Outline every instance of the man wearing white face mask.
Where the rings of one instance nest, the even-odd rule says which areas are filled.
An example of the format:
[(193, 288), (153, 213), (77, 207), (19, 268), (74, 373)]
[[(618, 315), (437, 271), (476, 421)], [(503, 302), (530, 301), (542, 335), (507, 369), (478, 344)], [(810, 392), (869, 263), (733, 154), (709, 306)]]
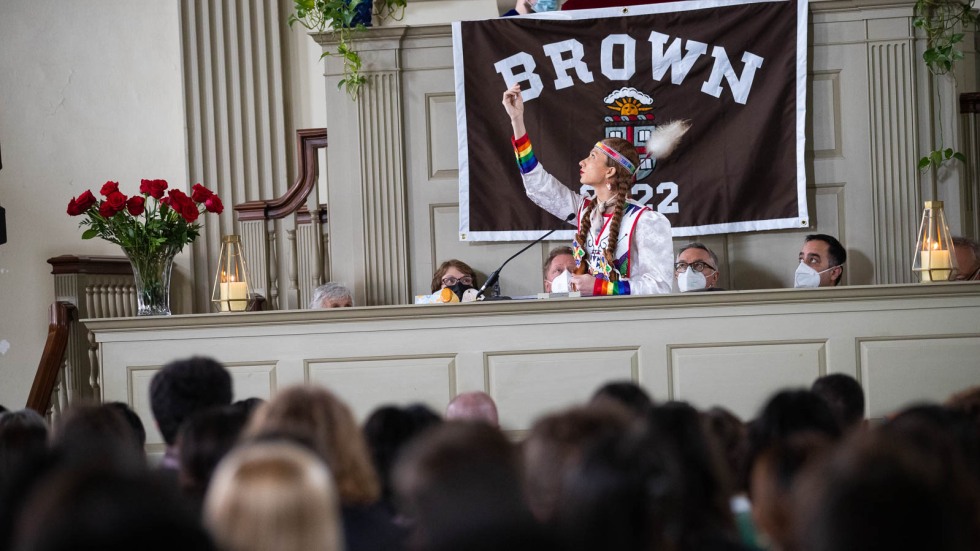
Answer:
[(567, 292), (567, 288), (568, 274), (573, 273), (576, 268), (572, 248), (568, 246), (560, 246), (551, 250), (548, 257), (544, 263), (543, 269), (544, 283), (544, 291), (548, 293), (552, 292), (552, 282), (559, 276), (567, 272), (565, 282), (565, 290), (562, 292)]
[(692, 242), (681, 248), (677, 257), (677, 261), (674, 266), (674, 276), (679, 292), (704, 291), (715, 291), (724, 290), (716, 286), (719, 278), (717, 255), (702, 243)]
[(806, 237), (803, 247), (799, 254), (800, 263), (795, 273), (794, 282), (794, 287), (799, 288), (831, 287), (839, 285), (843, 272), (843, 265), (846, 261), (846, 251), (839, 241), (834, 237), (824, 234), (813, 234)]

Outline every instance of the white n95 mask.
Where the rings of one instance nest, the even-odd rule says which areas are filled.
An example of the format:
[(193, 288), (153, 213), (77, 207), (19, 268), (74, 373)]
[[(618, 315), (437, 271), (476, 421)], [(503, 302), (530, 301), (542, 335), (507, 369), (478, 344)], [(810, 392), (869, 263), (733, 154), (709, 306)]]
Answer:
[(571, 274), (566, 270), (564, 270), (551, 281), (551, 293), (566, 293), (570, 291), (569, 287), (570, 287)]
[(706, 289), (706, 279), (703, 273), (694, 271), (692, 267), (688, 266), (687, 270), (678, 276), (677, 281), (678, 288), (680, 292), (696, 291)]
[(832, 266), (829, 268), (819, 272), (812, 268), (801, 262), (795, 273), (795, 288), (816, 288), (820, 286), (820, 274), (822, 274), (837, 267), (838, 266)]

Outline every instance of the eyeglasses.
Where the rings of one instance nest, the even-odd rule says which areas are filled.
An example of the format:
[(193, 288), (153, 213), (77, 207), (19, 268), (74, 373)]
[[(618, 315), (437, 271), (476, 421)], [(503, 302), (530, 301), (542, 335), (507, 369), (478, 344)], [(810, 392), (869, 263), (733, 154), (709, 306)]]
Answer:
[(705, 268), (709, 268), (713, 271), (717, 271), (716, 268), (702, 261), (696, 261), (692, 263), (688, 263), (683, 261), (675, 263), (674, 268), (675, 273), (681, 273), (686, 271), (689, 266), (696, 272), (703, 272)]
[(457, 282), (461, 282), (465, 285), (473, 285), (473, 278), (470, 276), (465, 276), (458, 278), (451, 276), (446, 276), (441, 280), (442, 284), (447, 287), (451, 287), (457, 283)]

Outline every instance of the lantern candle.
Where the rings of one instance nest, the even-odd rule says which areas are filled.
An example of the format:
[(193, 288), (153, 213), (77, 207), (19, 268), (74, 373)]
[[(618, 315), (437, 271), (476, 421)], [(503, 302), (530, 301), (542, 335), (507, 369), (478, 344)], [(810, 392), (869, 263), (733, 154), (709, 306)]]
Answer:
[[(934, 250), (924, 250), (920, 252), (922, 272), (922, 282), (939, 281), (944, 281), (948, 280), (951, 270), (950, 256), (949, 251), (936, 249)], [(936, 277), (932, 277), (934, 273)]]
[(248, 293), (247, 285), (245, 282), (233, 281), (224, 283), (220, 283), (220, 311), (244, 311), (247, 305)]

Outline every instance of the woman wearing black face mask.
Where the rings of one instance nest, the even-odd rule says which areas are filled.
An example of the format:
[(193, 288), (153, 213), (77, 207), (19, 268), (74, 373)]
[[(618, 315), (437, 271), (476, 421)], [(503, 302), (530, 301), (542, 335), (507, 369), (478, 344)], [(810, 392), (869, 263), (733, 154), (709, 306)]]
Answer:
[(431, 289), (433, 294), (443, 288), (450, 288), (461, 300), (464, 292), (468, 289), (473, 289), (478, 287), (478, 280), (475, 272), (468, 264), (456, 259), (453, 259), (443, 262), (434, 274), (431, 284)]

